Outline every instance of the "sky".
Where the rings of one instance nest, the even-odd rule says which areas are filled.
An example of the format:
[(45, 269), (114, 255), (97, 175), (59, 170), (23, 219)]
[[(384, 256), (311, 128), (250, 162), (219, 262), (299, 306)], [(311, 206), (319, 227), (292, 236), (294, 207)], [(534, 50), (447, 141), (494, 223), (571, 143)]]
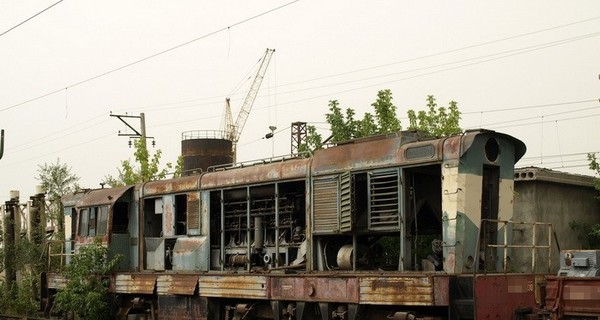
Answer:
[[(238, 143), (238, 160), (247, 161), (290, 153), (290, 123), (300, 120), (315, 126), (323, 136), (328, 136), (325, 118), (330, 100), (338, 100), (342, 108), (355, 108), (358, 117), (369, 112), (379, 90), (390, 89), (404, 128), (408, 126), (406, 110), (424, 110), (427, 96), (433, 94), (441, 107), (455, 100), (462, 114), (461, 126), (465, 129), (485, 128), (510, 134), (524, 141), (529, 149), (517, 166), (535, 166), (579, 174), (594, 175), (587, 167), (586, 153), (600, 151), (600, 2), (596, 0), (566, 1), (317, 1), (313, 0), (213, 1), (112, 1), (70, 0), (0, 1), (0, 129), (5, 129), (4, 154), (0, 162), (0, 201), (8, 201), (10, 190), (19, 190), (23, 200), (34, 194), (40, 165), (59, 162), (70, 167), (82, 187), (97, 188), (107, 174), (116, 176), (122, 160), (133, 159), (133, 149), (128, 147), (128, 137), (118, 135), (134, 133), (112, 114), (145, 115), (147, 135), (153, 137), (156, 145), (150, 151), (162, 150), (162, 163), (175, 162), (181, 151), (182, 133), (194, 130), (222, 130), (225, 98), (230, 97), (234, 119), (248, 91), (257, 64), (267, 48), (276, 49)], [(263, 139), (270, 126), (276, 126), (274, 139)], [(130, 125), (139, 128), (138, 118), (129, 118)]]

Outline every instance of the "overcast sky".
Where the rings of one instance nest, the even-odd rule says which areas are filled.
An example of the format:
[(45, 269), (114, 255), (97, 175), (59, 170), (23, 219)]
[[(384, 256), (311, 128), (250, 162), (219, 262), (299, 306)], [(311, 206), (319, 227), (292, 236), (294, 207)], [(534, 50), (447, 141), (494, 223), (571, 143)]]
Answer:
[[(408, 125), (405, 115), (408, 109), (424, 110), (426, 95), (434, 95), (441, 106), (456, 100), (463, 115), (461, 124), (464, 129), (483, 127), (513, 135), (527, 143), (528, 151), (519, 166), (532, 165), (588, 175), (585, 153), (600, 151), (600, 1), (273, 1), (116, 1), (64, 0), (21, 25), (17, 25), (58, 1), (0, 1), (0, 103), (0, 128), (5, 129), (5, 151), (0, 163), (0, 201), (8, 200), (9, 190), (20, 190), (22, 200), (34, 193), (39, 164), (65, 162), (80, 179), (81, 186), (96, 188), (106, 174), (116, 175), (121, 160), (134, 159), (127, 138), (117, 134), (132, 132), (109, 113), (136, 115), (145, 113), (148, 136), (153, 136), (165, 162), (175, 162), (181, 150), (181, 133), (190, 130), (220, 130), (225, 98), (230, 96), (235, 117), (247, 92), (252, 69), (268, 47), (276, 50), (238, 146), (238, 160), (250, 160), (290, 153), (290, 123), (303, 120), (318, 127), (324, 136), (328, 135), (324, 114), (328, 111), (328, 100), (337, 99), (343, 108), (354, 107), (359, 117), (369, 111), (379, 89), (391, 89), (404, 128)], [(274, 140), (261, 139), (271, 125), (278, 127)]]

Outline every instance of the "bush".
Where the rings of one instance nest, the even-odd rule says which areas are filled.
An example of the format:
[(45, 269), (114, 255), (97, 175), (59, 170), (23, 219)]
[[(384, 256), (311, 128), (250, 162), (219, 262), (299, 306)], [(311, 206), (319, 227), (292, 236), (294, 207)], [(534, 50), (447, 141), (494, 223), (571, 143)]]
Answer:
[(81, 247), (73, 257), (70, 264), (65, 268), (65, 274), (67, 281), (65, 288), (58, 291), (55, 298), (55, 306), (58, 311), (66, 313), (71, 311), (81, 319), (105, 319), (109, 318), (108, 288), (109, 282), (105, 276), (109, 274), (118, 264), (122, 256), (118, 256), (108, 261), (108, 249), (102, 245), (99, 237), (92, 244)]

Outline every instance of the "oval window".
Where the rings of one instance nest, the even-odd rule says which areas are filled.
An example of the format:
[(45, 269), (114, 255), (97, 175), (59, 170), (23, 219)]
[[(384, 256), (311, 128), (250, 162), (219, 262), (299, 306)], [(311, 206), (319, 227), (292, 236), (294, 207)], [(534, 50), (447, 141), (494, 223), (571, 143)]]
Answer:
[(488, 140), (485, 145), (485, 153), (487, 160), (491, 162), (495, 162), (497, 160), (499, 153), (499, 145), (496, 139), (492, 138), (488, 139)]

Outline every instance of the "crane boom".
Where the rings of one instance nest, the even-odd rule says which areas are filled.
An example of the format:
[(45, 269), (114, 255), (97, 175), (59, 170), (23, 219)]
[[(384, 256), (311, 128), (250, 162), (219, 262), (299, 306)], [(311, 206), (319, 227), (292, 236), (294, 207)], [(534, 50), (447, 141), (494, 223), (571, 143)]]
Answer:
[(238, 141), (252, 107), (261, 85), (268, 66), (272, 56), (275, 50), (267, 48), (263, 57), (260, 65), (245, 99), (239, 113), (235, 123), (231, 128), (227, 128), (235, 149), (235, 145)]

